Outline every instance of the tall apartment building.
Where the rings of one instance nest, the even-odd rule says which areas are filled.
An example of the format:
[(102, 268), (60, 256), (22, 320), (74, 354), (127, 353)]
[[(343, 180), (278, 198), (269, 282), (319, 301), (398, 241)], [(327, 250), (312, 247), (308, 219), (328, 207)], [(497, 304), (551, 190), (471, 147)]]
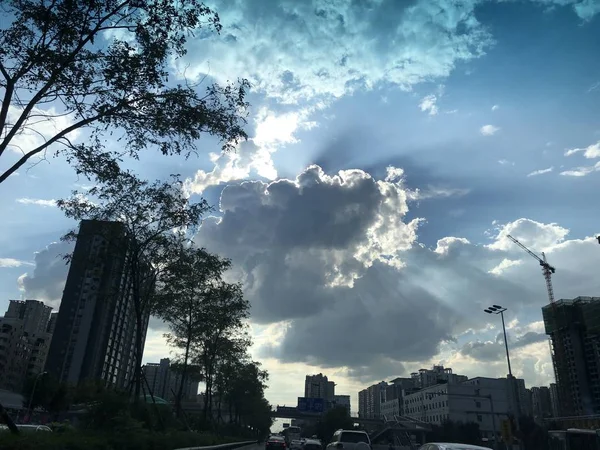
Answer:
[(21, 392), (27, 378), (38, 374), (43, 371), (52, 334), (53, 324), (51, 320), (51, 314), (52, 308), (37, 300), (10, 300), (9, 305), (4, 317), (0, 319), (0, 388), (16, 392)]
[(468, 376), (462, 375), (454, 374), (451, 368), (445, 368), (441, 365), (434, 365), (432, 369), (421, 369), (417, 372), (411, 373), (411, 377), (416, 388), (423, 388), (434, 385), (444, 383), (452, 384), (461, 383), (467, 380)]
[[(175, 396), (179, 391), (181, 383), (182, 375), (170, 366), (170, 360), (167, 358), (162, 358), (159, 363), (148, 363), (143, 366), (144, 373), (153, 395), (171, 401), (175, 401)], [(196, 400), (199, 385), (198, 381), (193, 380), (187, 376), (183, 391), (183, 400), (186, 401)]]
[(553, 417), (550, 390), (548, 387), (543, 386), (541, 387), (532, 387), (531, 390), (532, 394), (532, 398), (533, 418), (537, 423), (542, 424), (544, 419)]
[(546, 334), (550, 336), (552, 344), (552, 356), (556, 378), (559, 410), (559, 416), (568, 416), (600, 414), (600, 297), (578, 297), (574, 299), (563, 299), (542, 308)]
[(404, 396), (404, 415), (431, 424), (440, 425), (445, 421), (450, 420), (456, 422), (473, 422), (478, 424), (482, 437), (492, 438), (494, 427), (499, 433), (501, 421), (509, 416), (510, 404), (508, 394), (508, 384), (506, 378), (495, 379), (491, 378), (477, 377), (462, 383), (447, 383), (429, 386)]
[[(128, 249), (124, 226), (117, 222), (85, 220), (81, 223), (64, 291), (46, 364), (46, 370), (60, 381), (76, 384), (85, 379), (101, 380), (111, 387), (123, 389), (128, 386), (134, 373), (136, 351), (135, 346), (136, 320), (131, 291), (131, 279), (126, 268)], [(143, 314), (142, 332), (144, 340), (150, 314)]]
[(327, 377), (321, 373), (314, 375), (306, 375), (305, 382), (305, 389), (304, 396), (307, 398), (321, 398), (325, 400), (326, 405), (330, 405), (334, 401), (335, 391), (335, 384), (333, 381), (329, 381)]
[(371, 386), (359, 392), (359, 417), (364, 418), (380, 418), (382, 414), (381, 411), (381, 406), (386, 400), (386, 391), (388, 384), (384, 381)]

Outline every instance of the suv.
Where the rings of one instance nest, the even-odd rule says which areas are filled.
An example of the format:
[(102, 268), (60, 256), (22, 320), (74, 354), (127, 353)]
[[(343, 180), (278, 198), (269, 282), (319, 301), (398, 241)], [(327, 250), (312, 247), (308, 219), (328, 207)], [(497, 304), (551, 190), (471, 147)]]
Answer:
[(326, 450), (370, 450), (371, 446), (371, 442), (369, 436), (365, 431), (355, 430), (337, 430), (334, 434), (330, 442), (327, 446)]

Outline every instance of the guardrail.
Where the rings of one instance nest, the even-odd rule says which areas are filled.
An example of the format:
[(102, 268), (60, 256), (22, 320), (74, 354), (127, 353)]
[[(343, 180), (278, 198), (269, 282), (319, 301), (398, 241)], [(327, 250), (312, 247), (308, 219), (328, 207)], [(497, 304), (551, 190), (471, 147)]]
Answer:
[(191, 447), (176, 449), (174, 450), (232, 450), (241, 447), (249, 445), (256, 445), (258, 441), (254, 440), (255, 441), (248, 441), (231, 443), (215, 445), (211, 446)]

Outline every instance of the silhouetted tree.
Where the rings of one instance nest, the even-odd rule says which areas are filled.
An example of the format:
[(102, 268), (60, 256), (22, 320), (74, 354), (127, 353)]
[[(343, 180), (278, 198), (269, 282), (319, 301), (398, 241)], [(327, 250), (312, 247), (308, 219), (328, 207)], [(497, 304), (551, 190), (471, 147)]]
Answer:
[(193, 345), (190, 350), (193, 355), (193, 362), (202, 367), (205, 386), (205, 397), (204, 414), (205, 418), (212, 418), (213, 394), (214, 383), (220, 359), (229, 354), (243, 355), (251, 343), (245, 321), (249, 316), (249, 303), (243, 296), (240, 285), (221, 282), (208, 292), (202, 303), (203, 329), (195, 336)]
[[(171, 182), (158, 181), (153, 183), (140, 180), (130, 173), (121, 171), (109, 181), (101, 182), (84, 195), (74, 190), (72, 198), (56, 202), (68, 217), (78, 220), (89, 219), (120, 222), (123, 226), (125, 235), (123, 242), (119, 243), (117, 248), (107, 249), (115, 255), (124, 255), (124, 269), (130, 281), (130, 290), (136, 322), (135, 333), (135, 370), (131, 386), (136, 400), (140, 397), (142, 356), (146, 323), (145, 321), (152, 309), (154, 297), (154, 289), (159, 276), (176, 255), (187, 233), (192, 233), (199, 222), (201, 215), (208, 210), (207, 202), (191, 203), (181, 190), (182, 182), (174, 175)], [(64, 236), (65, 240), (76, 240), (77, 232), (73, 231)]]
[(181, 416), (181, 403), (183, 396), (183, 391), (188, 375), (188, 367), (193, 344), (196, 339), (201, 337), (210, 323), (210, 310), (205, 307), (208, 302), (207, 296), (213, 295), (212, 291), (218, 287), (223, 273), (230, 266), (230, 262), (208, 253), (204, 250), (182, 244), (172, 260), (168, 262), (162, 272), (153, 304), (153, 314), (161, 318), (168, 324), (170, 332), (165, 335), (170, 345), (183, 351), (179, 358), (181, 378), (176, 397), (176, 406), (177, 414)]
[(317, 427), (317, 436), (324, 442), (329, 442), (334, 433), (339, 429), (353, 429), (353, 422), (346, 407), (336, 406), (326, 412)]
[[(0, 30), (0, 90), (3, 96), (0, 111), (0, 157), (11, 146), (23, 154), (15, 161), (5, 156), (8, 166), (0, 175), (0, 184), (34, 156), (44, 156), (49, 148), (65, 155), (80, 174), (96, 173), (109, 178), (123, 155), (137, 156), (144, 148), (155, 148), (164, 154), (190, 154), (196, 150), (196, 142), (204, 132), (215, 136), (223, 142), (224, 149), (229, 149), (248, 136), (244, 133), (247, 81), (222, 87), (214, 84), (206, 86), (203, 93), (185, 80), (180, 84), (170, 83), (168, 66), (186, 53), (186, 40), (196, 30), (207, 27), (217, 32), (221, 30), (218, 15), (198, 0), (104, 0), (100, 1), (48, 0), (4, 0), (0, 8), (3, 26)], [(20, 147), (18, 137), (24, 134), (41, 135), (41, 143)], [(58, 129), (43, 137), (36, 127), (45, 122), (54, 124)], [(69, 133), (86, 130), (89, 134), (79, 143), (74, 143)], [(114, 134), (121, 143), (113, 149), (106, 149), (107, 139)]]

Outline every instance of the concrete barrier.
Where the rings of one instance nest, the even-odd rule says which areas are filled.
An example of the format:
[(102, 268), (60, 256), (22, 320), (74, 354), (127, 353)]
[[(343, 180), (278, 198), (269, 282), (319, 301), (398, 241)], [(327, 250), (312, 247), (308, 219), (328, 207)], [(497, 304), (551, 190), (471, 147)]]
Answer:
[(257, 441), (256, 440), (252, 441), (248, 441), (232, 443), (223, 444), (210, 446), (195, 447), (191, 447), (176, 449), (174, 450), (232, 450), (241, 447), (249, 445), (257, 445)]

